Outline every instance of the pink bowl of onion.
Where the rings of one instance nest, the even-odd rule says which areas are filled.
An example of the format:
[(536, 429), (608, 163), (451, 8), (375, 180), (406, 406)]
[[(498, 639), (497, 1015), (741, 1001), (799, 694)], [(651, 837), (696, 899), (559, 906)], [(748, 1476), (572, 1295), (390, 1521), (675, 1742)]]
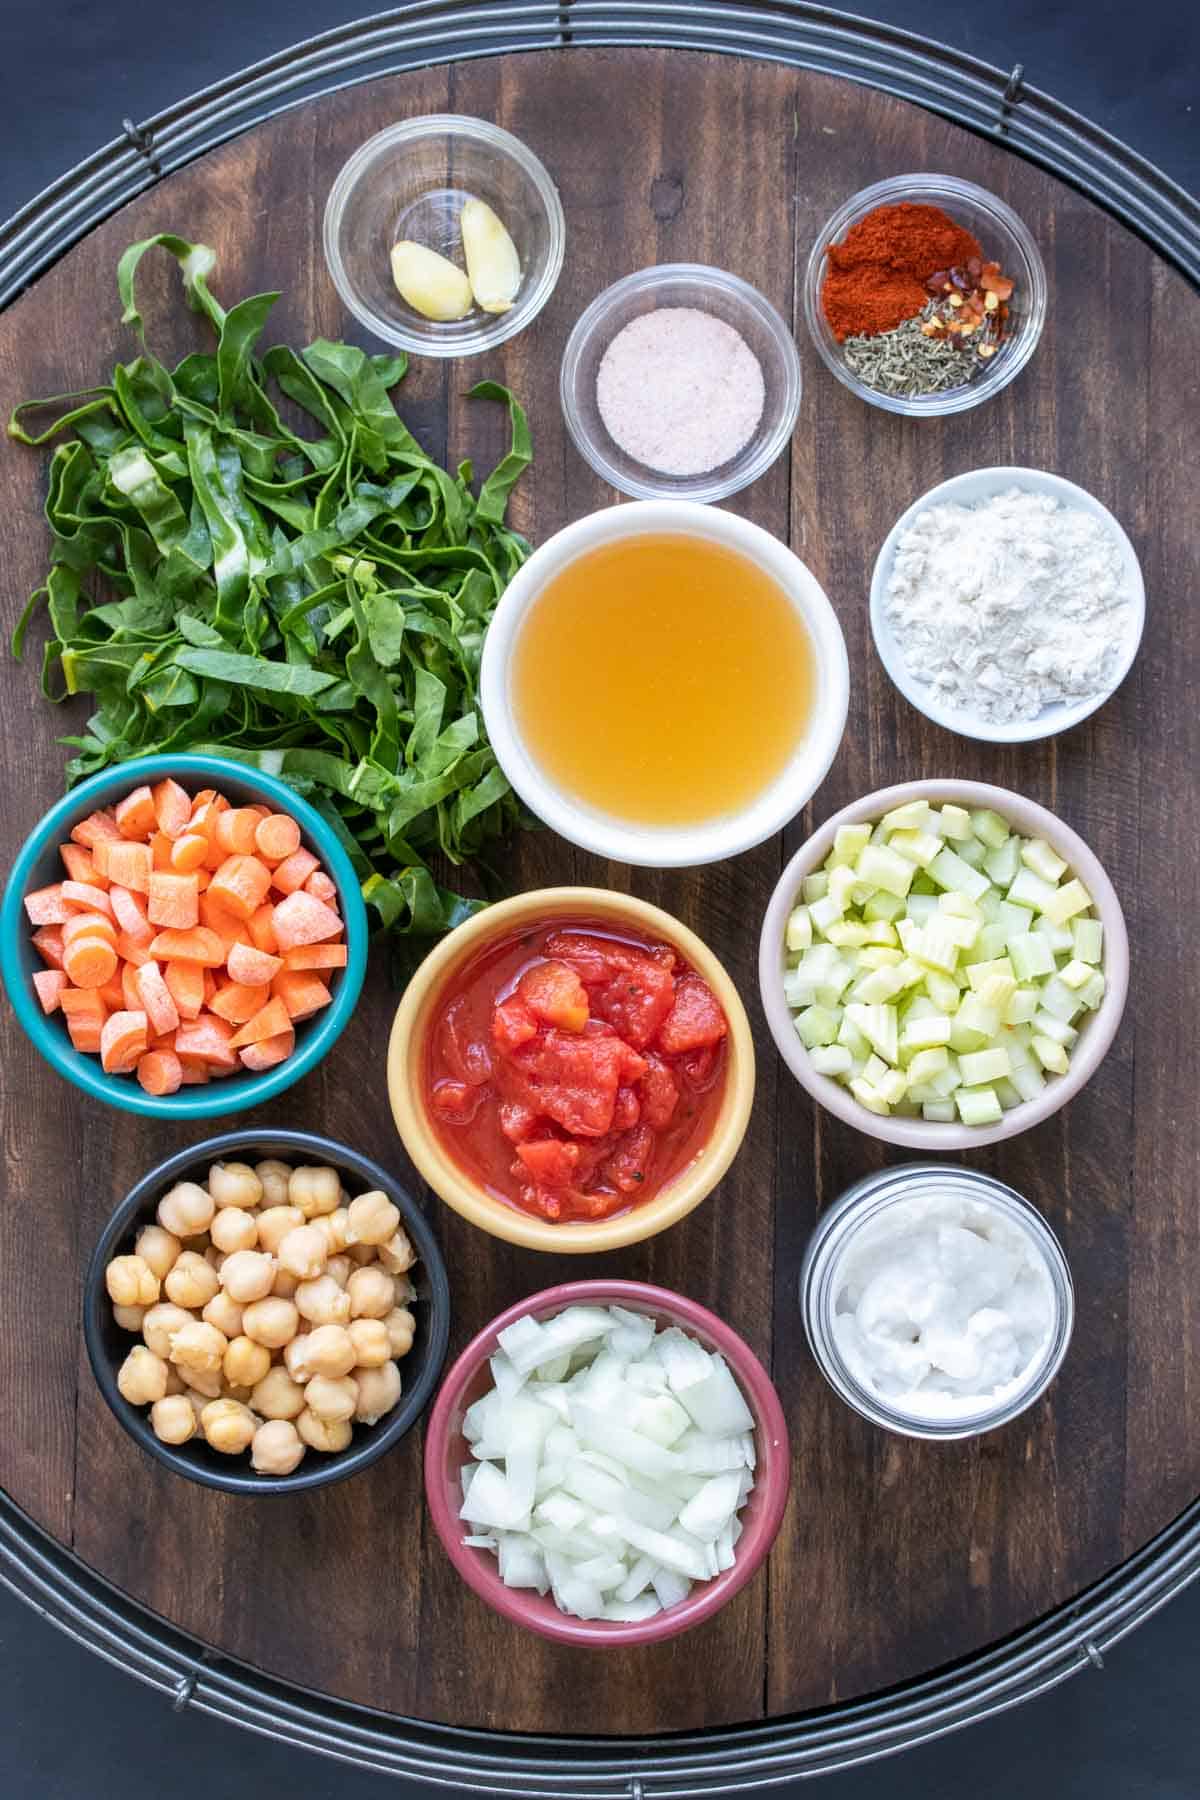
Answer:
[(446, 1376), (429, 1419), (425, 1442), (425, 1491), (436, 1531), (459, 1574), (488, 1605), (511, 1621), (557, 1642), (600, 1648), (661, 1642), (705, 1621), (746, 1585), (763, 1563), (780, 1528), (790, 1484), (789, 1440), (779, 1398), (761, 1362), (739, 1336), (707, 1309), (673, 1292), (639, 1282), (596, 1279), (552, 1287), (505, 1310), (471, 1341)]

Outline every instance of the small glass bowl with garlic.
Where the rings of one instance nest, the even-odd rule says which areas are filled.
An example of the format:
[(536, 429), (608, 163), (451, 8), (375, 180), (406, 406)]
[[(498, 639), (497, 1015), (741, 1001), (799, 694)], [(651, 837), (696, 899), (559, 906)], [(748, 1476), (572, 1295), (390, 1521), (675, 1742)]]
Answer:
[[(562, 267), (565, 243), (564, 213), (555, 184), (537, 157), (513, 135), (484, 120), (455, 115), (432, 115), (404, 120), (375, 135), (352, 155), (334, 182), (324, 213), (323, 242), (329, 273), (345, 305), (366, 328), (390, 345), (425, 356), (455, 358), (480, 354), (516, 335), (532, 322), (551, 295)], [(501, 236), (482, 209), (488, 209), (504, 230)], [(475, 220), (479, 249), (472, 247), (471, 218)], [(399, 274), (409, 298), (396, 285)]]

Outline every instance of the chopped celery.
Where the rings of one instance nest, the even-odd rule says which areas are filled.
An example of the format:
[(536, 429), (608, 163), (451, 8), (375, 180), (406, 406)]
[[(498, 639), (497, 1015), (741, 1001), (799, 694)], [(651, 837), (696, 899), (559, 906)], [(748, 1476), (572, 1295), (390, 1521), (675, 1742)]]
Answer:
[(1077, 878), (1052, 891), (1051, 899), (1042, 909), (1050, 922), (1062, 926), (1076, 915), (1089, 909), (1092, 904), (1091, 895)]
[(796, 1030), (801, 1039), (810, 1050), (819, 1045), (828, 1045), (834, 1043), (840, 1021), (831, 1011), (822, 1006), (814, 1004), (798, 1015), (793, 1022)]
[(1020, 862), (1020, 841), (1014, 836), (1009, 838), (1002, 844), (988, 853), (984, 860), (983, 867), (992, 882), (998, 887), (1007, 888), (1015, 878)]
[(1032, 928), (1033, 932), (1046, 938), (1054, 954), (1069, 953), (1074, 945), (1070, 926), (1057, 924), (1043, 915), (1036, 919)]
[(891, 1065), (898, 1063), (898, 1021), (895, 1007), (884, 1004), (852, 1004), (847, 1009), (847, 1015), (881, 1058)]
[(1040, 1034), (1033, 1038), (1031, 1047), (1042, 1067), (1050, 1073), (1065, 1074), (1069, 1067), (1069, 1059), (1065, 1047)]
[(990, 884), (986, 876), (963, 860), (962, 856), (947, 847), (942, 849), (930, 864), (929, 873), (941, 887), (958, 891), (977, 901), (987, 890)]
[(844, 1015), (838, 1029), (837, 1040), (838, 1045), (845, 1047), (855, 1059), (865, 1061), (870, 1051), (870, 1046), (861, 1032), (848, 1015)]
[(1094, 972), (1091, 965), (1073, 957), (1058, 972), (1058, 979), (1070, 989), (1077, 992), (1090, 979)]
[(962, 1054), (959, 1058), (959, 1067), (963, 1081), (968, 1087), (987, 1084), (1009, 1076), (1011, 1067), (1008, 1051), (1004, 1048), (990, 1048), (979, 1052)]
[(982, 929), (977, 920), (952, 914), (943, 914), (940, 918), (939, 930), (961, 950), (969, 950), (974, 947)]
[(881, 918), (869, 922), (864, 927), (866, 934), (865, 943), (871, 946), (882, 947), (894, 947), (899, 943), (894, 926), (888, 919)]
[(941, 838), (930, 832), (915, 830), (903, 830), (895, 832), (889, 840), (889, 847), (907, 860), (923, 868), (928, 867), (943, 846)]
[(1010, 938), (1007, 946), (1013, 972), (1021, 982), (1027, 982), (1042, 976), (1053, 975), (1055, 968), (1054, 955), (1049, 941), (1041, 934), (1031, 932), (1015, 935)]
[(921, 1109), (923, 1118), (929, 1122), (942, 1123), (954, 1123), (956, 1115), (956, 1109), (953, 1100), (928, 1101), (923, 1104)]
[(951, 973), (957, 964), (960, 946), (955, 939), (953, 928), (957, 922), (943, 915), (935, 914), (928, 919), (911, 945), (905, 947), (913, 959), (925, 967), (946, 974)]
[(973, 835), (969, 811), (947, 802), (941, 809), (939, 817), (939, 829), (945, 838), (961, 842), (969, 839)]
[(1065, 1049), (1069, 1049), (1079, 1035), (1074, 1027), (1046, 1012), (1040, 1011), (1035, 1016), (1031, 1024), (1032, 1033), (1040, 1035), (1060, 1045)]
[(1014, 975), (1013, 963), (1006, 957), (976, 963), (969, 969), (969, 981), (972, 989), (978, 991), (987, 980), (997, 975), (1012, 979)]
[(828, 888), (828, 875), (819, 871), (805, 877), (802, 884), (802, 892), (803, 900), (809, 904), (825, 896)]
[(902, 990), (903, 981), (896, 967), (886, 966), (869, 970), (856, 984), (852, 992), (854, 1001), (870, 1005), (881, 1003), (891, 999)]
[(906, 917), (920, 926), (938, 910), (938, 902), (935, 895), (910, 893), (905, 904)]
[(913, 1057), (907, 1071), (910, 1084), (918, 1084), (929, 1080), (934, 1076), (946, 1070), (949, 1065), (949, 1056), (946, 1047), (940, 1046), (917, 1052)]
[(805, 950), (811, 946), (813, 935), (812, 921), (808, 909), (804, 904), (795, 908), (788, 918), (785, 936), (786, 950), (791, 951)]
[(986, 808), (973, 810), (970, 815), (973, 834), (988, 848), (993, 850), (998, 848), (1009, 838), (1009, 829), (1005, 821), (994, 811)]
[(1078, 991), (1078, 995), (1085, 1008), (1093, 1012), (1099, 1006), (1107, 987), (1104, 975), (1098, 970), (1093, 970), (1091, 977)]
[(850, 1073), (854, 1060), (849, 1050), (839, 1044), (819, 1045), (812, 1048), (810, 1058), (813, 1068), (819, 1073), (830, 1077), (834, 1077)]
[(841, 917), (845, 909), (830, 893), (810, 903), (809, 908), (810, 918), (814, 931), (823, 934)]
[(840, 865), (831, 870), (829, 874), (828, 898), (843, 912), (852, 904), (857, 879), (854, 868)]
[(1099, 965), (1102, 959), (1103, 937), (1103, 926), (1097, 919), (1076, 917), (1072, 925), (1073, 953), (1075, 958), (1092, 965)]
[(1002, 1110), (994, 1089), (989, 1086), (973, 1089), (964, 1087), (955, 1091), (954, 1099), (961, 1121), (969, 1126), (981, 1126), (999, 1121), (1002, 1117)]
[(1027, 867), (1021, 866), (1005, 897), (1012, 903), (1027, 906), (1037, 913), (1046, 913), (1057, 891), (1054, 886)]
[(908, 1087), (907, 1078), (900, 1070), (892, 1069), (876, 1083), (876, 1091), (889, 1106), (897, 1106), (904, 1100)]
[(985, 1005), (977, 994), (971, 993), (963, 997), (955, 1017), (957, 1022), (989, 1039), (996, 1035), (1000, 1027), (1000, 1018), (995, 1009)]
[(867, 942), (867, 927), (855, 921), (842, 918), (832, 923), (826, 930), (825, 934), (828, 941), (840, 948), (859, 948)]
[(875, 1114), (887, 1115), (890, 1109), (888, 1104), (862, 1076), (851, 1079), (848, 1085), (851, 1091), (863, 1106)]
[(1006, 900), (998, 900), (993, 917), (987, 922), (1005, 930), (1006, 943), (1012, 936), (1030, 931), (1033, 923), (1033, 915), (1030, 909), (1012, 904)]
[(1011, 1069), (1010, 1082), (1023, 1101), (1033, 1100), (1045, 1087), (1045, 1078), (1037, 1067), (1031, 1061)]
[(916, 1051), (948, 1045), (951, 1041), (952, 1021), (947, 1015), (934, 1015), (917, 1018), (910, 1018), (903, 1031), (901, 1041), (905, 1049)]
[(877, 887), (903, 898), (907, 896), (913, 880), (914, 865), (884, 846), (871, 844), (863, 850), (857, 866), (860, 877)]
[(1007, 1111), (1020, 1104), (1022, 1100), (1022, 1096), (1011, 1080), (1007, 1078), (1000, 1078), (994, 1084), (997, 1097), (1003, 1111)]
[(890, 834), (905, 831), (937, 832), (939, 828), (939, 816), (925, 800), (919, 800), (906, 803), (884, 815), (881, 823), (885, 833)]
[(864, 903), (863, 916), (868, 922), (894, 921), (905, 912), (905, 902), (903, 897), (884, 891), (878, 890)]
[(828, 866), (836, 867), (840, 865), (853, 866), (864, 848), (870, 842), (871, 825), (863, 823), (840, 826), (835, 833), (834, 846)]
[(1003, 1020), (1006, 1025), (1013, 1026), (1030, 1022), (1038, 1010), (1038, 990), (1033, 987), (1020, 986), (1015, 988), (1003, 1013)]
[(1042, 985), (1040, 993), (1041, 1010), (1069, 1024), (1075, 1017), (1081, 1006), (1080, 998), (1062, 980), (1060, 976), (1054, 974)]
[(926, 977), (925, 988), (934, 1011), (949, 1014), (956, 1012), (960, 1002), (960, 991), (956, 982), (950, 977), (931, 970)]
[(1002, 1019), (1006, 1017), (1008, 1005), (1017, 991), (1017, 983), (1014, 977), (1001, 974), (991, 974), (975, 990), (983, 1003), (999, 1013)]
[(987, 847), (973, 835), (958, 845), (958, 855), (971, 866), (977, 869), (981, 868), (987, 853)]
[(1052, 848), (1045, 839), (1036, 838), (1027, 840), (1020, 847), (1020, 860), (1028, 868), (1052, 886), (1056, 885), (1067, 870), (1068, 864)]

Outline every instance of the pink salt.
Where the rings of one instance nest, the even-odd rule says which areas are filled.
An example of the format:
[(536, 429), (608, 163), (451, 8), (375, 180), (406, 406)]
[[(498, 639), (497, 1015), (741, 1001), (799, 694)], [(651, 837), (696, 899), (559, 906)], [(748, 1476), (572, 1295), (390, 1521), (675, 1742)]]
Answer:
[(765, 392), (761, 365), (741, 335), (728, 323), (694, 308), (671, 306), (637, 316), (612, 339), (599, 365), (596, 387), (597, 404), (603, 423), (616, 444), (630, 457), (649, 468), (678, 478), (713, 471), (734, 458), (752, 438), (762, 416)]

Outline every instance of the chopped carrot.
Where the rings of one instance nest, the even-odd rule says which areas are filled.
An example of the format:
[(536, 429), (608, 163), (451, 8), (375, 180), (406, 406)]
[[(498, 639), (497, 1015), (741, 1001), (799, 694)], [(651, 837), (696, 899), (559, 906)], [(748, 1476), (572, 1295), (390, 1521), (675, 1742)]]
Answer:
[(239, 1050), (247, 1045), (260, 1042), (267, 1038), (279, 1035), (291, 1029), (292, 1023), (283, 1001), (274, 996), (266, 1005), (261, 1006), (259, 1010), (229, 1041), (231, 1050)]
[(60, 1004), (65, 1016), (69, 1018), (90, 1019), (95, 1021), (97, 1025), (102, 1024), (107, 1014), (107, 1008), (98, 990), (83, 990), (68, 986), (61, 991)]
[(268, 903), (258, 909), (247, 923), (248, 932), (255, 947), (273, 955), (278, 948), (274, 930), (273, 918), (274, 908)]
[(31, 940), (44, 962), (56, 969), (62, 969), (64, 948), (61, 927), (57, 925), (47, 925), (33, 933)]
[(193, 820), (201, 809), (210, 807), (217, 811), (226, 809), (229, 804), (228, 800), (215, 789), (210, 787), (200, 790), (192, 800), (192, 814)]
[(198, 963), (208, 968), (218, 968), (224, 965), (226, 954), (225, 946), (216, 932), (203, 925), (184, 930), (166, 929), (158, 933), (149, 946), (149, 954), (159, 961), (185, 960)]
[(63, 883), (59, 882), (28, 893), (24, 897), (24, 905), (28, 917), (33, 926), (62, 925), (72, 914), (63, 896)]
[(136, 984), (138, 966), (128, 962), (121, 962), (119, 975), (101, 991), (109, 1010), (143, 1010), (142, 1000)]
[(323, 869), (318, 869), (303, 883), (303, 890), (321, 900), (336, 910), (337, 890), (336, 885)]
[[(101, 838), (91, 848), (90, 853), (92, 857), (97, 885), (107, 883), (109, 879), (109, 854), (114, 840)], [(122, 844), (126, 841), (119, 838), (115, 842)]]
[(338, 936), (343, 928), (339, 916), (323, 902), (313, 896), (300, 892), (292, 892), (274, 908), (273, 923), (279, 948), (285, 953), (298, 945), (322, 941)]
[(166, 778), (151, 789), (158, 832), (175, 841), (187, 830), (192, 812), (192, 801), (185, 789), (171, 778)]
[(245, 1024), (263, 1007), (266, 997), (262, 986), (245, 986), (234, 981), (229, 981), (220, 986), (209, 1004), (211, 1012), (237, 1026)]
[(174, 1052), (167, 1050), (148, 1050), (139, 1058), (136, 1067), (137, 1078), (144, 1091), (154, 1096), (167, 1096), (177, 1091), (183, 1082), (183, 1072), (180, 1060)]
[(255, 832), (255, 847), (259, 855), (271, 865), (282, 863), (300, 848), (301, 834), (299, 826), (289, 814), (275, 813), (259, 819)]
[(194, 874), (174, 874), (158, 870), (150, 875), (147, 913), (151, 924), (178, 930), (188, 930), (199, 923), (199, 891)]
[(199, 1015), (205, 1001), (205, 969), (198, 963), (181, 960), (173, 960), (166, 963), (163, 970), (164, 982), (181, 1018), (194, 1019)]
[(149, 950), (145, 941), (136, 940), (126, 933), (119, 933), (116, 942), (117, 953), (123, 960), (138, 968), (149, 959)]
[(224, 905), (219, 896), (207, 891), (200, 897), (200, 921), (220, 937), (228, 950), (234, 943), (248, 941), (247, 923)]
[(274, 978), (271, 992), (282, 1000), (292, 1021), (298, 1022), (310, 1017), (330, 1002), (332, 998), (330, 991), (318, 975), (304, 971), (286, 970)]
[(111, 843), (106, 851), (104, 872), (109, 881), (143, 894), (148, 893), (150, 875), (152, 871), (152, 854), (149, 844), (126, 842), (122, 843)]
[(286, 970), (336, 969), (346, 967), (348, 960), (348, 951), (345, 944), (327, 942), (295, 947), (287, 952), (283, 960)]
[(105, 889), (70, 879), (61, 883), (62, 899), (74, 909), (95, 912), (112, 919), (114, 914), (109, 894)]
[(232, 1028), (227, 1021), (203, 1011), (196, 1020), (182, 1023), (176, 1033), (176, 1055), (200, 1056), (211, 1069), (215, 1067), (234, 1068), (238, 1065), (232, 1042)]
[(75, 941), (82, 937), (98, 937), (111, 944), (115, 948), (118, 934), (113, 921), (103, 914), (94, 912), (76, 912), (71, 915), (62, 927), (64, 951)]
[(120, 931), (136, 943), (148, 943), (155, 934), (147, 916), (146, 905), (138, 895), (120, 885), (114, 885), (110, 891), (109, 896), (112, 911)]
[(193, 807), (188, 833), (201, 835), (211, 843), (215, 838), (216, 824), (219, 813), (216, 797), (208, 790), (209, 798), (198, 797)]
[(236, 943), (231, 946), (227, 962), (228, 971), (232, 981), (250, 988), (261, 987), (268, 984), (283, 968), (283, 959), (242, 943)]
[(240, 1061), (249, 1071), (262, 1072), (283, 1062), (292, 1054), (295, 1044), (295, 1034), (293, 1030), (242, 1048), (238, 1053)]
[(181, 1069), (181, 1085), (206, 1085), (210, 1078), (208, 1065), (199, 1057), (178, 1056)]
[(68, 1032), (74, 1049), (80, 1053), (97, 1054), (101, 1049), (102, 1021), (98, 1019), (75, 1017), (70, 1017), (68, 1021)]
[(69, 842), (59, 846), (59, 852), (68, 877), (73, 881), (96, 886), (100, 885), (93, 856), (87, 849)]
[(234, 853), (224, 861), (215, 875), (208, 891), (210, 897), (216, 900), (243, 921), (248, 921), (266, 898), (272, 883), (271, 871), (258, 858), (242, 853)]
[(129, 1073), (135, 1068), (138, 1060), (147, 1049), (148, 1021), (144, 1011), (131, 1010), (112, 1013), (101, 1028), (101, 1063), (106, 1073)]
[(206, 966), (203, 970), (204, 1006), (208, 1007), (217, 991), (218, 984), (213, 968)]
[(76, 987), (97, 989), (107, 985), (118, 969), (118, 956), (115, 947), (109, 942), (99, 937), (81, 936), (72, 941), (64, 950), (64, 969), (71, 983)]
[(193, 871), (197, 883), (198, 891), (203, 894), (211, 883), (211, 873), (205, 865)]
[(251, 855), (255, 852), (257, 827), (260, 821), (255, 809), (248, 807), (232, 807), (217, 816), (215, 839), (227, 856), (238, 855)]
[(180, 1022), (179, 1011), (157, 963), (151, 959), (135, 972), (133, 979), (141, 1007), (145, 1012), (154, 1031), (158, 1034), (175, 1031)]
[(152, 856), (152, 869), (156, 871), (166, 871), (172, 868), (171, 856), (174, 842), (162, 832), (155, 832), (150, 839), (150, 845)]
[(113, 816), (109, 812), (97, 811), (75, 825), (70, 832), (71, 840), (77, 844), (93, 850), (99, 841), (120, 841), (122, 835)]
[(273, 870), (270, 884), (281, 893), (288, 894), (301, 888), (310, 875), (319, 867), (318, 860), (308, 849), (300, 848), (290, 855)]
[(44, 1014), (49, 1015), (60, 1009), (62, 991), (68, 986), (68, 979), (62, 971), (51, 969), (35, 971), (32, 979)]
[(145, 841), (156, 828), (156, 819), (154, 802), (150, 787), (143, 784), (135, 789), (117, 804), (115, 811), (116, 823), (121, 836), (132, 841)]
[(207, 857), (209, 848), (208, 840), (201, 833), (190, 831), (174, 840), (171, 852), (171, 868), (178, 873), (187, 873), (200, 869)]

